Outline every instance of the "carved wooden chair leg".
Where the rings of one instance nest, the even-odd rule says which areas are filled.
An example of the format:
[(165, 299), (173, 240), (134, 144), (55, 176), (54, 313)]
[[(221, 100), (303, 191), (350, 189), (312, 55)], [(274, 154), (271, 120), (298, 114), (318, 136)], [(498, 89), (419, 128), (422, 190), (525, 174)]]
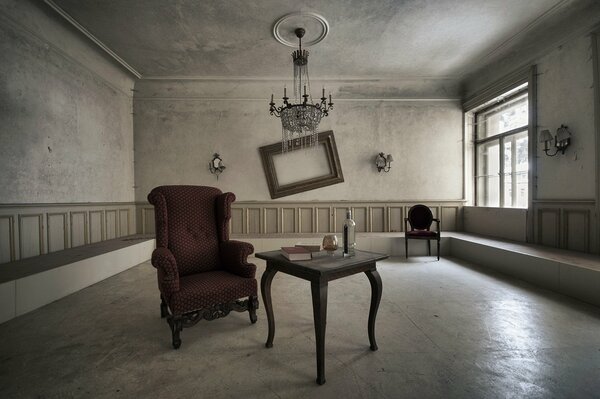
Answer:
[(249, 302), (248, 309), (251, 323), (253, 324), (257, 322), (257, 317), (256, 310), (257, 310), (259, 306), (258, 297), (256, 296), (250, 296), (249, 298)]
[(181, 345), (180, 333), (183, 328), (182, 316), (168, 316), (167, 320), (172, 332), (172, 344), (174, 349), (178, 349)]
[(168, 314), (167, 307), (167, 305), (165, 301), (161, 294), (161, 305), (160, 303), (161, 318), (165, 318)]

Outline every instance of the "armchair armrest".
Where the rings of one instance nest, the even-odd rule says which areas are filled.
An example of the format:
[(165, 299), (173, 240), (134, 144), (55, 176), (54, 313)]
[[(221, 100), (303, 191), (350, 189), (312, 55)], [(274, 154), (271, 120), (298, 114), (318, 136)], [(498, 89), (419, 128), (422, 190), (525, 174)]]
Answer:
[(151, 261), (152, 265), (158, 270), (158, 279), (160, 291), (164, 294), (168, 296), (173, 293), (179, 291), (179, 275), (176, 261), (173, 255), (169, 249), (164, 247), (158, 247), (153, 251)]
[(251, 278), (255, 278), (256, 265), (247, 262), (247, 257), (255, 251), (251, 244), (244, 242), (232, 240), (220, 242), (220, 253), (221, 261), (225, 268), (227, 270), (242, 277)]

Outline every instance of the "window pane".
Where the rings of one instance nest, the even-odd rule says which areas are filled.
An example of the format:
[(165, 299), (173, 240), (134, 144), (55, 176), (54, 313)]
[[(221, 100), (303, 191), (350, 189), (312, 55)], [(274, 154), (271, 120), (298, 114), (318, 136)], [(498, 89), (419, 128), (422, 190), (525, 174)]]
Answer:
[(481, 139), (489, 137), (528, 125), (528, 99), (527, 92), (523, 94), (495, 107), (483, 112), (477, 113), (476, 118), (476, 123), (477, 139)]
[(529, 167), (528, 162), (528, 140), (527, 131), (513, 136), (516, 143), (514, 156), (516, 159), (516, 167), (514, 178), (516, 181), (516, 185), (515, 193), (513, 196), (513, 206), (521, 208), (528, 208), (528, 171)]
[(495, 140), (477, 146), (477, 160), (478, 164), (477, 169), (477, 204), (480, 206), (499, 206), (500, 183), (499, 174), (500, 172), (499, 141)]
[(512, 176), (513, 168), (512, 166), (514, 159), (512, 152), (513, 146), (512, 136), (505, 138), (504, 144), (504, 207), (513, 207), (512, 195), (513, 197), (513, 174)]

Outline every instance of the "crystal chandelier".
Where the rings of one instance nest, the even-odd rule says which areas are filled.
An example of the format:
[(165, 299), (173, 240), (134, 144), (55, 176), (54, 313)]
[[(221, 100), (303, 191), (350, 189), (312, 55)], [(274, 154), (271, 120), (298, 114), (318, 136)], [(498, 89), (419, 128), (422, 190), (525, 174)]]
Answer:
[(277, 108), (271, 95), (270, 114), (281, 118), (282, 126), (282, 152), (286, 152), (299, 145), (301, 148), (317, 146), (318, 138), (317, 129), (322, 117), (327, 116), (333, 105), (330, 93), (328, 103), (324, 87), (320, 103), (314, 104), (310, 92), (310, 83), (308, 71), (308, 51), (302, 49), (302, 38), (306, 31), (302, 28), (296, 28), (295, 33), (299, 40), (299, 48), (292, 53), (294, 74), (293, 103), (288, 102), (287, 92), (284, 86), (283, 105)]

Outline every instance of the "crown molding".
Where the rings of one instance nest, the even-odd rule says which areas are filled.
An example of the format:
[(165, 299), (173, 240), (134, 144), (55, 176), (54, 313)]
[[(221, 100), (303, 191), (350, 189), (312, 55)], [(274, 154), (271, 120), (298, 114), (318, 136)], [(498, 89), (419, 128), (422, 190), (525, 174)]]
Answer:
[(60, 15), (68, 22), (104, 51), (112, 58), (126, 69), (131, 73), (138, 79), (142, 78), (141, 72), (139, 72), (119, 56), (106, 45), (95, 36), (79, 23), (70, 15), (55, 3), (51, 0), (44, 0), (44, 2)]
[[(398, 98), (335, 98), (336, 103), (353, 102), (398, 102), (417, 103), (421, 102), (430, 103), (434, 102), (445, 103), (461, 103), (462, 99), (458, 97), (440, 98)], [(153, 101), (227, 101), (266, 102), (267, 98), (251, 98), (219, 97), (212, 97), (190, 96), (186, 97), (180, 96), (169, 97), (161, 96), (152, 97), (148, 96), (134, 96), (134, 100)]]
[[(237, 81), (260, 82), (268, 81), (283, 82), (288, 82), (292, 79), (290, 77), (272, 76), (261, 77), (257, 76), (252, 77), (248, 76), (212, 76), (190, 75), (143, 75), (140, 79), (146, 81)], [(438, 80), (444, 80), (448, 81), (455, 80), (459, 80), (461, 76), (421, 76), (417, 75), (411, 76), (394, 77), (386, 76), (364, 76), (348, 75), (350, 76), (324, 77), (313, 77), (311, 81), (329, 81), (333, 82), (356, 81), (374, 82), (379, 81), (390, 82), (395, 81)]]

